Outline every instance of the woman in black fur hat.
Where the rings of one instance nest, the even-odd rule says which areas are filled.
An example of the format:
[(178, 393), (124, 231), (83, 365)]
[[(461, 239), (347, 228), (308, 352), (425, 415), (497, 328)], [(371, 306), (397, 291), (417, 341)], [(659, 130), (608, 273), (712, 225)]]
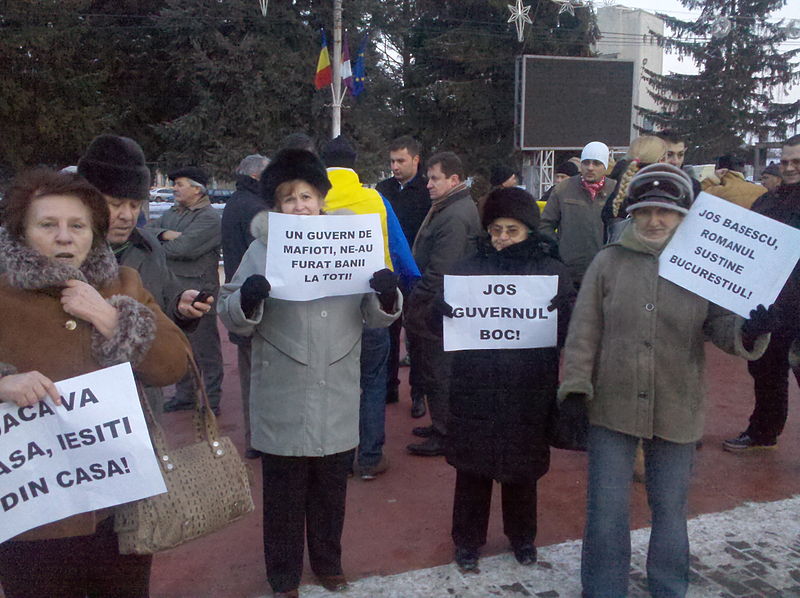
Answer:
[[(537, 527), (536, 507), (537, 481), (549, 468), (548, 428), (553, 415), (558, 379), (559, 348), (551, 347), (534, 349), (468, 350), (455, 352), (452, 370), (449, 430), (446, 454), (448, 462), (457, 469), (453, 514), (452, 538), (455, 544), (455, 559), (461, 570), (476, 570), (479, 550), (486, 540), (493, 481), (501, 482), (504, 529), (518, 562), (529, 565), (536, 561), (535, 539)], [(559, 277), (558, 292), (551, 305), (552, 309), (558, 308), (558, 347), (564, 340), (575, 292), (566, 268), (559, 260), (554, 245), (538, 235), (539, 212), (530, 195), (518, 188), (496, 189), (488, 195), (482, 218), (488, 236), (479, 240), (477, 255), (457, 265), (452, 275), (555, 275)]]
[[(290, 301), (270, 297), (271, 286), (265, 277), (270, 214), (265, 211), (255, 217), (251, 227), (254, 238), (232, 280), (221, 289), (219, 315), (230, 332), (253, 338), (250, 405), (251, 445), (262, 454), (264, 510), (263, 527), (267, 578), (277, 598), (296, 598), (302, 573), (304, 548), (307, 539), (310, 564), (321, 585), (333, 592), (347, 588), (341, 565), (341, 535), (344, 521), (347, 477), (352, 467), (358, 436), (360, 393), (360, 355), (363, 321), (370, 327), (386, 327), (399, 317), (403, 299), (397, 288), (397, 277), (388, 269), (377, 271), (369, 283), (376, 293), (327, 297), (306, 301)], [(325, 168), (318, 158), (306, 150), (288, 149), (280, 151), (262, 174), (262, 195), (274, 212), (313, 217), (323, 215), (325, 196), (331, 187)]]

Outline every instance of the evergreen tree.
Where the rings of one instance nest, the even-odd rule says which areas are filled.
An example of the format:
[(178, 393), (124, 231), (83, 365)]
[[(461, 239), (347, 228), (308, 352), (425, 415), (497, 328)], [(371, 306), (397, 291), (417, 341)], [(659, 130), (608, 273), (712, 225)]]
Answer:
[(589, 56), (591, 43), (598, 37), (592, 9), (577, 8), (573, 17), (567, 13), (558, 14), (559, 6), (551, 2), (532, 3), (530, 15), (534, 25), (526, 25), (524, 43), (518, 43), (514, 26), (508, 23), (508, 0), (416, 0), (415, 21), (408, 31), (401, 33), (403, 50), (407, 55), (402, 91), (403, 127), (398, 133), (410, 133), (419, 137), (428, 151), (452, 150), (461, 155), (470, 171), (487, 174), (492, 163), (511, 160), (513, 149), (515, 58), (522, 54)]
[[(169, 0), (159, 19), (160, 26), (171, 38), (168, 50), (171, 58), (166, 71), (184, 107), (179, 116), (155, 127), (165, 148), (162, 158), (167, 167), (190, 163), (203, 165), (219, 176), (228, 179), (234, 167), (244, 155), (255, 152), (269, 153), (275, 150), (284, 136), (301, 130), (311, 136), (319, 146), (330, 138), (331, 126), (330, 105), (332, 101), (330, 90), (315, 90), (313, 80), (320, 49), (320, 28), (324, 25), (332, 46), (332, 3), (328, 0), (300, 0), (290, 3), (270, 3), (268, 16), (263, 18), (254, 0), (233, 0), (223, 3), (213, 0)], [(342, 113), (342, 131), (354, 141), (360, 152), (359, 169), (363, 167), (372, 175), (384, 161), (385, 138), (379, 133), (387, 128), (392, 116), (384, 99), (389, 94), (388, 80), (369, 65), (368, 91), (357, 101), (346, 98)], [(352, 61), (376, 0), (347, 0), (343, 24), (349, 32)], [(375, 56), (372, 50), (369, 55), (373, 67)]]
[(645, 69), (645, 78), (653, 90), (649, 93), (658, 103), (660, 110), (638, 109), (659, 128), (673, 128), (691, 141), (687, 159), (696, 162), (707, 162), (719, 155), (737, 150), (748, 141), (764, 141), (784, 138), (788, 128), (800, 122), (800, 102), (782, 103), (774, 101), (774, 92), (779, 87), (800, 81), (800, 69), (793, 62), (800, 49), (781, 51), (778, 46), (787, 39), (780, 23), (771, 23), (766, 20), (771, 13), (784, 5), (786, 0), (680, 0), (688, 9), (703, 11), (696, 23), (659, 14), (673, 33), (657, 36), (667, 50), (690, 57), (699, 70), (698, 74), (678, 74), (660, 75)]
[(108, 121), (108, 110), (97, 93), (106, 81), (105, 68), (81, 47), (90, 27), (81, 13), (89, 8), (87, 0), (46, 0), (31, 2), (9, 0), (6, 4), (0, 23), (0, 60), (4, 76), (0, 79), (0, 129), (2, 136), (0, 147), (0, 176), (6, 178), (22, 167), (37, 165), (63, 166), (73, 164), (93, 136), (92, 131), (96, 124)]

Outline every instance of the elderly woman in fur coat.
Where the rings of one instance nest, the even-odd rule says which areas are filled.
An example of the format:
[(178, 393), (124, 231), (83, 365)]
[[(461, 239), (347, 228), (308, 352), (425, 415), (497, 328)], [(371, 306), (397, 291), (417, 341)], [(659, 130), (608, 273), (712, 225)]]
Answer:
[[(306, 301), (288, 301), (268, 297), (271, 287), (265, 276), (270, 212), (262, 212), (253, 219), (252, 230), (254, 238), (232, 280), (221, 289), (219, 314), (229, 331), (252, 338), (252, 361), (250, 411), (252, 447), (262, 453), (264, 509), (263, 526), (267, 577), (276, 597), (297, 598), (303, 563), (305, 534), (312, 568), (322, 586), (334, 592), (347, 588), (341, 565), (341, 536), (344, 518), (347, 477), (358, 441), (361, 337), (364, 321), (368, 327), (387, 327), (400, 315), (402, 297), (397, 289), (397, 278), (388, 268), (375, 273), (370, 283), (376, 293), (327, 297)], [(316, 156), (305, 150), (282, 150), (262, 173), (262, 195), (275, 212), (316, 217), (323, 213), (324, 199), (331, 186), (325, 168)]]
[(658, 275), (659, 255), (692, 205), (693, 187), (688, 175), (670, 164), (654, 164), (639, 171), (628, 186), (627, 211), (632, 221), (617, 240), (600, 251), (586, 272), (574, 309), (564, 350), (563, 380), (559, 389), (562, 411), (572, 412), (584, 401), (589, 415), (587, 517), (583, 543), (581, 573), (584, 598), (623, 597), (627, 595), (631, 551), (629, 527), (630, 493), (635, 450), (641, 439), (645, 457), (645, 485), (653, 523), (647, 560), (648, 587), (653, 597), (684, 598), (689, 581), (689, 544), (687, 530), (688, 491), (696, 441), (701, 438), (704, 420), (704, 341), (708, 339), (725, 351), (752, 360), (763, 354), (773, 316), (761, 305), (747, 321)]
[[(191, 353), (184, 335), (161, 311), (134, 271), (118, 265), (106, 242), (109, 214), (103, 195), (79, 176), (39, 169), (18, 177), (4, 201), (4, 228), (0, 229), (0, 253), (5, 261), (5, 272), (0, 278), (0, 300), (3, 316), (0, 320), (0, 400), (23, 408), (45, 400), (61, 405), (54, 381), (82, 375), (117, 363), (131, 362), (137, 378), (148, 385), (165, 386), (182, 378)], [(151, 556), (119, 555), (110, 509), (79, 514), (32, 529), (0, 545), (0, 578), (6, 598), (94, 596), (100, 598), (147, 598)]]

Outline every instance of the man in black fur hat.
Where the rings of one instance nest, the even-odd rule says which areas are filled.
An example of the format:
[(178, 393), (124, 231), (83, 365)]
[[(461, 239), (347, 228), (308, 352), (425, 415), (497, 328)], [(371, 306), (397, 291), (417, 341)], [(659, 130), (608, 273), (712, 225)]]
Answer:
[[(137, 227), (136, 224), (144, 203), (148, 200), (150, 175), (141, 147), (133, 139), (112, 135), (101, 135), (93, 140), (78, 163), (77, 172), (95, 186), (105, 197), (109, 210), (109, 229), (107, 237), (118, 263), (137, 270), (145, 287), (154, 297), (163, 311), (186, 332), (196, 328), (198, 319), (212, 308), (209, 302), (192, 303), (200, 291), (182, 286), (167, 266), (165, 253), (157, 239), (148, 231)], [(156, 414), (163, 409), (163, 394), (160, 388), (146, 387), (145, 392)]]

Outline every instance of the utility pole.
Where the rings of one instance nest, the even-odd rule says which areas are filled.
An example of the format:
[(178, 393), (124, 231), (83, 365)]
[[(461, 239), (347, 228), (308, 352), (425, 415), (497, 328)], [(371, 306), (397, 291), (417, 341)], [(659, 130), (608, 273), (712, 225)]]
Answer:
[(341, 73), (342, 39), (342, 0), (334, 0), (334, 8), (333, 12), (334, 20), (334, 42), (332, 62), (332, 94), (333, 98), (332, 113), (332, 138), (339, 136), (341, 132), (341, 108), (343, 99)]

